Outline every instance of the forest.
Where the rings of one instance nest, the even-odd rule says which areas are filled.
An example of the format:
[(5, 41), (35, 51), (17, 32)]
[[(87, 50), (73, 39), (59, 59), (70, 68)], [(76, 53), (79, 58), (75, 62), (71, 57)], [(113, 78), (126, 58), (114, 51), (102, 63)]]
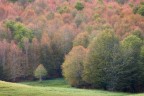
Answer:
[[(133, 92), (144, 92), (144, 0), (0, 0), (0, 80), (15, 82), (18, 82), (28, 80), (32, 81), (36, 79), (35, 72), (37, 69), (37, 72), (42, 68), (45, 69), (44, 76), (40, 79), (62, 78), (63, 76), (72, 87), (83, 88), (100, 89), (112, 91)], [(42, 67), (38, 69), (39, 64)]]

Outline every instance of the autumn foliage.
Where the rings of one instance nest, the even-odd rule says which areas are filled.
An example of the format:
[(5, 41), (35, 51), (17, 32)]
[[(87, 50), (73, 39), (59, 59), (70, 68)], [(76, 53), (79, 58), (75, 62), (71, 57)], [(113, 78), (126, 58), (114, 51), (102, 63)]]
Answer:
[[(26, 79), (34, 80), (34, 75), (33, 73), (39, 64), (43, 64), (47, 72), (50, 73), (45, 77), (50, 78), (60, 77), (64, 76), (72, 86), (84, 86), (92, 88), (101, 88), (109, 90), (131, 91), (134, 90), (135, 92), (140, 90), (136, 90), (133, 88), (141, 89), (142, 83), (138, 82), (134, 79), (134, 75), (130, 75), (130, 77), (133, 80), (128, 79), (123, 82), (120, 89), (116, 89), (116, 82), (121, 82), (118, 80), (113, 80), (114, 77), (110, 78), (108, 82), (106, 82), (106, 77), (97, 78), (104, 75), (95, 74), (93, 73), (99, 72), (105, 74), (105, 72), (107, 77), (111, 76), (111, 71), (103, 71), (99, 69), (99, 67), (95, 65), (95, 62), (100, 63), (96, 60), (103, 60), (102, 64), (100, 68), (107, 68), (110, 66), (111, 62), (119, 62), (125, 64), (129, 67), (133, 64), (133, 67), (138, 68), (143, 66), (143, 48), (140, 42), (143, 42), (144, 30), (144, 16), (143, 18), (144, 10), (144, 0), (0, 0), (0, 79), (5, 80), (13, 81), (28, 80)], [(112, 34), (109, 33), (107, 38), (100, 36), (103, 40), (99, 39), (100, 34), (106, 31), (107, 32), (112, 32)], [(129, 71), (138, 73), (138, 76), (141, 76), (143, 69), (139, 72), (135, 70), (139, 70), (138, 69), (134, 69)], [(119, 78), (128, 77), (122, 74), (130, 74), (123, 72)], [(115, 57), (110, 54), (114, 51), (118, 52)], [(93, 70), (91, 71), (93, 74), (89, 73), (90, 67), (94, 64)], [(123, 57), (120, 61), (115, 61), (116, 58), (120, 58), (119, 56)], [(104, 44), (97, 44), (98, 40)], [(75, 69), (77, 71), (70, 71), (71, 68)], [(136, 41), (139, 45), (135, 48), (136, 45), (135, 43)], [(113, 49), (118, 46), (118, 51)], [(108, 47), (114, 50), (107, 50), (107, 46)], [(139, 61), (135, 61), (135, 55)], [(143, 80), (143, 78), (136, 77), (140, 80)], [(112, 61), (107, 60), (108, 56)], [(118, 75), (114, 71), (113, 75)], [(115, 46), (109, 44), (117, 44)], [(136, 63), (140, 67), (136, 67)], [(122, 87), (127, 86), (126, 89)], [(74, 74), (73, 78), (70, 77)], [(111, 41), (115, 39), (115, 42)], [(125, 59), (123, 56), (127, 56)], [(120, 69), (117, 66), (116, 69)], [(103, 49), (105, 51), (100, 51)], [(109, 64), (109, 66), (104, 65)], [(99, 70), (94, 70), (96, 68)], [(85, 61), (82, 60), (85, 58)], [(79, 74), (74, 73), (78, 72)], [(108, 54), (102, 53), (104, 52)], [(125, 67), (121, 67), (124, 69)], [(104, 40), (108, 39), (107, 41)]]

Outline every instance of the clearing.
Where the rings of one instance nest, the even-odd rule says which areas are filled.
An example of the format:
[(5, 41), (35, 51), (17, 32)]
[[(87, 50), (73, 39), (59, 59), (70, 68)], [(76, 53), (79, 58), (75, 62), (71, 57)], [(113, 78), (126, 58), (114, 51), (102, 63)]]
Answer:
[(41, 82), (41, 83), (37, 81), (29, 82), (16, 83), (12, 83), (8, 82), (0, 81), (0, 96), (144, 96), (144, 94), (132, 94), (124, 93), (112, 92), (97, 90), (80, 89), (70, 87), (66, 82), (65, 80), (61, 79), (56, 79), (52, 80), (48, 80)]

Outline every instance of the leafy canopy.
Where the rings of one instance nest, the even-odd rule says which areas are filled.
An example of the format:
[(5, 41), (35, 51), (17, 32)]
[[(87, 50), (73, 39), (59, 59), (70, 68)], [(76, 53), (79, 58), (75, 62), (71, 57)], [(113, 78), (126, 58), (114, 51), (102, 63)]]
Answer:
[(5, 22), (6, 27), (12, 32), (12, 35), (15, 40), (19, 43), (20, 47), (24, 46), (23, 45), (23, 42), (24, 38), (28, 38), (30, 42), (31, 40), (32, 42), (32, 38), (34, 37), (33, 31), (28, 28), (21, 23), (20, 22), (12, 21), (10, 20), (9, 22), (9, 20)]

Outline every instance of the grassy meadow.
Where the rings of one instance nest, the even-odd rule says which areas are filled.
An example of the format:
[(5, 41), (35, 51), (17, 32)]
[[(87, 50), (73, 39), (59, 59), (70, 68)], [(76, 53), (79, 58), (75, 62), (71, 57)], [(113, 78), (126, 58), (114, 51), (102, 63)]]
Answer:
[(12, 83), (8, 82), (0, 81), (0, 96), (144, 96), (144, 94), (135, 94), (123, 93), (111, 92), (98, 90), (82, 89), (73, 88), (68, 85), (65, 80), (61, 79), (57, 79), (53, 80), (48, 80), (41, 82), (41, 83), (37, 81), (29, 82), (16, 83)]

